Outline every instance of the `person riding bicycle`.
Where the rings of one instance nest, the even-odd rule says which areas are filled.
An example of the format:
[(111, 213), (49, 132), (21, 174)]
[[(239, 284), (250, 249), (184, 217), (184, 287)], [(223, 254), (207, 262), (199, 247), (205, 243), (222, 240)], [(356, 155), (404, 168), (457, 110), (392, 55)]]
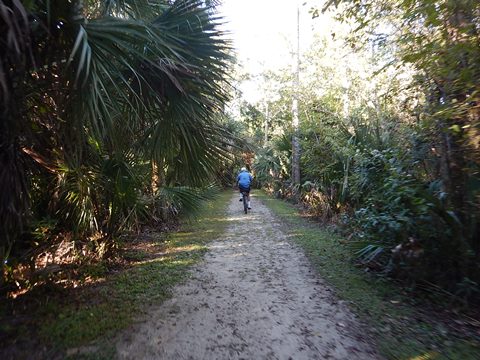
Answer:
[(242, 194), (243, 192), (247, 193), (248, 205), (248, 209), (251, 209), (250, 196), (250, 189), (253, 178), (251, 174), (247, 171), (246, 167), (242, 167), (240, 172), (237, 177), (237, 184), (239, 188), (240, 194), (240, 200), (238, 201), (242, 201)]

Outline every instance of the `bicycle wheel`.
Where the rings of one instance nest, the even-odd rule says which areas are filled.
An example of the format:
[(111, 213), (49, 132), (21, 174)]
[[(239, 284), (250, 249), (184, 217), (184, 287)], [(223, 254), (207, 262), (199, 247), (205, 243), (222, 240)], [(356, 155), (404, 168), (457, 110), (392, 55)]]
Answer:
[(248, 212), (248, 200), (247, 196), (245, 192), (243, 192), (242, 195), (243, 204), (244, 208), (244, 213), (247, 214)]

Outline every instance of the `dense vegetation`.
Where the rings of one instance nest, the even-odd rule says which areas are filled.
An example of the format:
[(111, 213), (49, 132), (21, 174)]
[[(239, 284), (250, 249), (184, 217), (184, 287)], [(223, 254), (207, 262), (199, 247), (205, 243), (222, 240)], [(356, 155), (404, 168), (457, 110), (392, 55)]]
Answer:
[(0, 0), (0, 186), (0, 260), (2, 264), (2, 291), (25, 290), (49, 277), (49, 265), (74, 259), (107, 257), (115, 246), (117, 237), (127, 230), (138, 229), (145, 223), (164, 223), (184, 210), (193, 210), (204, 197), (211, 196), (211, 184), (219, 167), (229, 160), (228, 147), (232, 139), (220, 118), (229, 93), (226, 81), (230, 62), (229, 45), (218, 26), (220, 21), (209, 2), (197, 0), (168, 1), (126, 0), (119, 1), (85, 0), (64, 1), (60, 0), (30, 1)]
[[(155, 223), (163, 226), (181, 213), (196, 209), (201, 201), (211, 196), (214, 182), (232, 185), (235, 170), (246, 163), (254, 169), (256, 181), (277, 196), (297, 200), (322, 221), (336, 224), (345, 234), (360, 263), (368, 269), (399, 278), (412, 289), (438, 290), (466, 304), (480, 300), (480, 6), (477, 0), (331, 0), (322, 8), (311, 8), (313, 18), (330, 14), (331, 31), (317, 36), (313, 46), (302, 54), (299, 88), (290, 69), (263, 73), (263, 99), (254, 105), (235, 99), (241, 106), (228, 122), (222, 112), (231, 95), (228, 83), (232, 51), (221, 30), (212, 0), (46, 0), (36, 1), (0, 0), (0, 259), (2, 266), (0, 293), (19, 294), (47, 281), (54, 271), (65, 285), (71, 277), (55, 264), (109, 258), (123, 233)], [(292, 182), (292, 139), (295, 134), (301, 144), (301, 182)], [(292, 97), (299, 99), (300, 128), (292, 128)]]
[[(323, 12), (336, 13), (337, 21), (331, 33), (318, 36), (313, 46), (303, 54), (300, 89), (293, 89), (291, 70), (264, 74), (265, 97), (257, 104), (243, 104), (241, 113), (252, 140), (259, 148), (252, 166), (260, 183), (278, 196), (293, 198), (305, 204), (309, 211), (325, 221), (332, 221), (349, 234), (349, 241), (359, 260), (366, 267), (404, 280), (413, 289), (420, 288), (448, 293), (460, 301), (478, 301), (480, 293), (480, 8), (478, 1), (424, 0), (350, 1), (329, 1), (325, 8), (312, 8), (311, 15), (323, 17)], [(291, 182), (291, 101), (296, 90), (300, 99), (301, 183)]]

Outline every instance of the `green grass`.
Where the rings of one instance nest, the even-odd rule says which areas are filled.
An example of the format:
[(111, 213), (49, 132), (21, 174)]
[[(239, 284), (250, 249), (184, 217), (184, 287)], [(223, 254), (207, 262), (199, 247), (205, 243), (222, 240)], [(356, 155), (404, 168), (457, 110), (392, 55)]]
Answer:
[[(97, 286), (85, 295), (91, 299), (79, 299), (76, 304), (64, 305), (52, 303), (43, 309), (44, 320), (40, 330), (41, 337), (59, 351), (65, 354), (70, 348), (71, 358), (84, 359), (105, 359), (112, 358), (114, 353), (113, 345), (107, 345), (118, 331), (127, 327), (145, 314), (150, 306), (159, 304), (170, 296), (172, 287), (186, 279), (190, 267), (201, 259), (206, 250), (206, 244), (221, 235), (228, 223), (224, 221), (225, 207), (231, 196), (230, 192), (220, 193), (218, 198), (206, 207), (197, 220), (183, 226), (181, 231), (169, 234), (165, 243), (164, 234), (158, 234), (158, 241), (166, 245), (166, 251), (156, 258), (148, 258), (141, 252), (128, 254), (129, 258), (138, 259), (138, 263), (131, 268), (107, 279), (105, 283)], [(92, 344), (96, 345), (86, 352), (73, 354), (72, 349)]]
[(258, 196), (283, 222), (285, 230), (290, 237), (302, 247), (312, 263), (324, 279), (335, 289), (338, 296), (349, 303), (351, 307), (368, 326), (381, 354), (390, 359), (480, 359), (480, 349), (478, 343), (462, 339), (440, 328), (438, 323), (432, 322), (427, 322), (419, 317), (416, 308), (411, 305), (407, 296), (397, 287), (388, 280), (370, 275), (355, 266), (352, 260), (352, 251), (345, 244), (345, 240), (339, 236), (302, 217), (294, 206), (283, 201), (271, 198), (264, 193), (258, 192)]

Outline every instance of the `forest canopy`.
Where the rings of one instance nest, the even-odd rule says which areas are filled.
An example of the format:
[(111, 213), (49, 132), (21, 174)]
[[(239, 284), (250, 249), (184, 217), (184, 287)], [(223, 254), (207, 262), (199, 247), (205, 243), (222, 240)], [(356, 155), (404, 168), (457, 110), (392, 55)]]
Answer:
[[(252, 166), (260, 183), (278, 196), (296, 199), (322, 220), (336, 223), (348, 236), (358, 259), (366, 268), (403, 279), (414, 288), (442, 288), (458, 298), (472, 299), (480, 295), (480, 106), (480, 4), (476, 1), (391, 0), (383, 1), (331, 1), (310, 10), (310, 16), (325, 22), (325, 15), (336, 18), (335, 26), (325, 33), (316, 35), (315, 43), (301, 54), (300, 83), (296, 88), (291, 69), (263, 73), (263, 97), (255, 104), (244, 103), (242, 109), (249, 136), (259, 146)], [(301, 143), (300, 182), (292, 181), (292, 137), (297, 132)], [(292, 125), (291, 103), (294, 96), (299, 98), (300, 129), (295, 130)]]
[(221, 185), (233, 185), (236, 171), (245, 164), (254, 173), (256, 183), (276, 196), (302, 203), (310, 213), (344, 233), (358, 262), (369, 270), (401, 279), (411, 288), (440, 288), (462, 301), (474, 301), (480, 297), (480, 4), (474, 0), (386, 0), (382, 1), (332, 0), (310, 8), (309, 15), (318, 21), (331, 20), (332, 27), (315, 36), (315, 41), (298, 56), (299, 69), (267, 70), (256, 78), (262, 99), (249, 103), (239, 90), (242, 82), (251, 80), (238, 63), (233, 73), (234, 54), (213, 1), (189, 0), (123, 1), (34, 1), (0, 0), (0, 83), (0, 217), (2, 221), (0, 251), (4, 289), (27, 287), (39, 266), (37, 257), (68, 241), (74, 253), (101, 258), (110, 257), (122, 235), (154, 223), (166, 227), (180, 215), (194, 212)]
[[(213, 10), (214, 5), (197, 0), (169, 1), (100, 1), (64, 0), (32, 1), (2, 0), (0, 5), (0, 182), (2, 189), (0, 196), (0, 258), (3, 268), (2, 280), (11, 284), (17, 264), (30, 262), (33, 269), (38, 255), (67, 239), (77, 254), (89, 251), (103, 258), (115, 247), (117, 235), (153, 221), (163, 223), (183, 212), (193, 211), (211, 193), (215, 173), (230, 157), (228, 148), (232, 138), (220, 120), (223, 107), (229, 96), (227, 77), (231, 61), (230, 46), (219, 27), (220, 19)], [(20, 280), (16, 278), (17, 286), (28, 286)]]

